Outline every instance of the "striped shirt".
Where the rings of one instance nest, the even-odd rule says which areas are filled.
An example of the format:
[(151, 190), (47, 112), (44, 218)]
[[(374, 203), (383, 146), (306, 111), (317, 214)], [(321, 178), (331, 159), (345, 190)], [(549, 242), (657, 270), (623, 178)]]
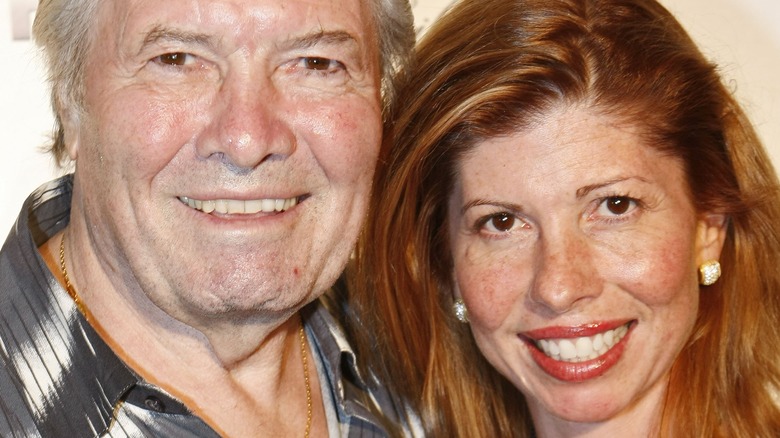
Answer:
[[(218, 437), (217, 433), (183, 404), (160, 388), (145, 381), (117, 356), (78, 311), (73, 301), (48, 269), (37, 248), (68, 224), (73, 176), (67, 175), (41, 187), (28, 198), (0, 253), (0, 411), (0, 437)], [(383, 437), (395, 435), (394, 429), (401, 428), (396, 402), (378, 385), (367, 383), (356, 367), (355, 357), (331, 311), (336, 310), (335, 301), (326, 295), (303, 310), (304, 323), (320, 378), (331, 437)]]

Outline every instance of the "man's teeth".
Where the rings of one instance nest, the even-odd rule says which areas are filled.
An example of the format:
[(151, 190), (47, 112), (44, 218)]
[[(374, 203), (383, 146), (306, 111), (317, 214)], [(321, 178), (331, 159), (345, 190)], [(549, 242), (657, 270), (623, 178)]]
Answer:
[(208, 213), (216, 212), (222, 214), (247, 214), (281, 212), (289, 209), (298, 204), (297, 198), (279, 199), (237, 200), (222, 199), (202, 201), (186, 197), (179, 197), (180, 200), (192, 208)]
[(628, 324), (614, 329), (588, 337), (557, 339), (546, 339), (537, 341), (536, 344), (546, 355), (556, 360), (575, 363), (595, 359), (604, 354), (622, 339), (628, 331)]

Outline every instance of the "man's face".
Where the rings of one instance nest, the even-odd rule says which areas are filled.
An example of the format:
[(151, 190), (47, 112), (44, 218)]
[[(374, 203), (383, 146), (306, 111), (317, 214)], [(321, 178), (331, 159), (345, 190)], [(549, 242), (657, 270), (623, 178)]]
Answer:
[(68, 150), (77, 160), (74, 212), (85, 217), (93, 248), (119, 287), (140, 288), (156, 305), (183, 322), (229, 315), (284, 314), (315, 298), (335, 281), (349, 256), (362, 222), (381, 135), (378, 50), (368, 2), (359, 0), (124, 0), (101, 2), (96, 37), (87, 62), (84, 115), (68, 123), (75, 134)]

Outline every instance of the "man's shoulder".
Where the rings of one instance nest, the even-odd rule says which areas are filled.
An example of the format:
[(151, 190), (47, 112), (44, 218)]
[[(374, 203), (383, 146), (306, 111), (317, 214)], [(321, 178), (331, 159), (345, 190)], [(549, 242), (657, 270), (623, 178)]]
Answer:
[(4, 415), (0, 415), (0, 435), (55, 436), (63, 431), (84, 432), (109, 425), (114, 403), (127, 386), (135, 381), (134, 377), (101, 339), (78, 311), (72, 300), (49, 271), (37, 248), (67, 224), (72, 180), (68, 175), (43, 185), (28, 197), (0, 253), (0, 392), (0, 405)]

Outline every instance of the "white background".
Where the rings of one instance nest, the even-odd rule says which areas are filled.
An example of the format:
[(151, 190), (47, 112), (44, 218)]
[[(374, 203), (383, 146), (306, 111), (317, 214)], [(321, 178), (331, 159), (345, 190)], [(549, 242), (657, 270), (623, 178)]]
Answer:
[[(716, 61), (742, 104), (746, 107), (770, 152), (774, 163), (780, 163), (780, 128), (777, 121), (780, 116), (780, 69), (780, 12), (780, 0), (661, 0), (676, 15), (709, 57)], [(26, 196), (39, 185), (57, 175), (57, 171), (48, 157), (40, 152), (40, 147), (47, 143), (52, 121), (48, 100), (48, 91), (36, 50), (25, 37), (28, 32), (24, 25), (24, 19), (31, 16), (37, 0), (0, 0), (0, 115), (0, 217), (0, 238), (9, 230)], [(450, 0), (412, 0), (417, 26), (422, 29), (443, 10)], [(12, 11), (18, 25), (12, 26)]]

